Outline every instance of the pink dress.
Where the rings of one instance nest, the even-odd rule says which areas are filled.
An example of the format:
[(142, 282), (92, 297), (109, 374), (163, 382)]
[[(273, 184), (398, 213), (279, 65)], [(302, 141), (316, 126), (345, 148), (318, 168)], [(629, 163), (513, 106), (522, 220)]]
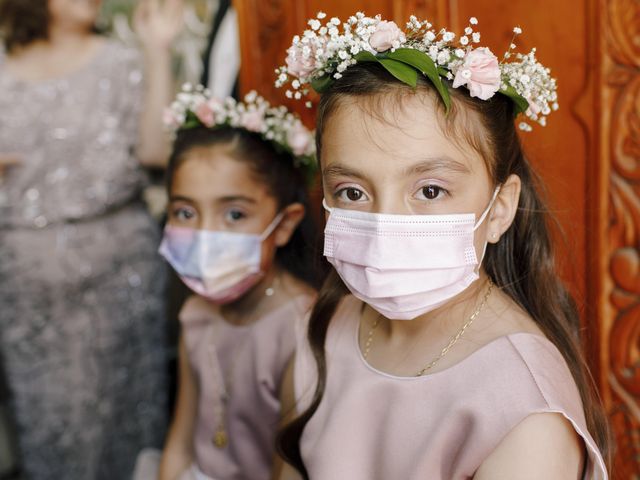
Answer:
[[(348, 479), (353, 480), (394, 479), (410, 480), (414, 479), (447, 480), (470, 479), (507, 433), (529, 415), (541, 412), (559, 412), (571, 422), (587, 447), (589, 457), (584, 479), (604, 480), (607, 476), (603, 460), (586, 427), (580, 396), (563, 357), (550, 341), (538, 335), (521, 333), (501, 337), (476, 351), (457, 364), (442, 371), (419, 377), (398, 377), (375, 370), (362, 357), (358, 343), (358, 321), (361, 302), (349, 295), (343, 300), (332, 321), (326, 342), (328, 374), (325, 394), (318, 409), (305, 428), (301, 441), (301, 454), (311, 480)], [(314, 360), (302, 335), (297, 349), (294, 375), (299, 410), (307, 406), (314, 389), (316, 377)]]
[[(195, 463), (197, 468), (206, 475), (217, 480), (269, 479), (275, 451), (275, 436), (280, 418), (279, 390), (284, 370), (294, 351), (296, 340), (295, 327), (310, 309), (313, 297), (300, 295), (283, 304), (251, 325), (235, 326), (223, 321), (217, 308), (199, 296), (191, 296), (179, 314), (190, 364), (197, 380), (199, 396), (194, 438)], [(228, 435), (228, 444), (224, 449), (214, 446), (213, 440), (222, 415)], [(226, 389), (228, 398), (226, 407), (221, 408)]]

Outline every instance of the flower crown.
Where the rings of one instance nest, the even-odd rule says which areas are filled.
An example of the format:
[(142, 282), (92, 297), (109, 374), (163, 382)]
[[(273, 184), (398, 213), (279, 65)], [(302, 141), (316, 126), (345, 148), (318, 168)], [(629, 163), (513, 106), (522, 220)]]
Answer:
[[(287, 97), (300, 99), (308, 93), (308, 85), (320, 94), (326, 91), (334, 81), (339, 80), (345, 70), (356, 63), (377, 62), (399, 80), (413, 87), (417, 84), (418, 73), (426, 76), (434, 85), (448, 112), (451, 104), (450, 94), (443, 78), (452, 82), (452, 88), (466, 87), (472, 97), (488, 100), (498, 93), (505, 95), (514, 102), (516, 114), (524, 113), (529, 120), (546, 126), (546, 115), (558, 109), (556, 80), (550, 76), (550, 71), (535, 59), (535, 48), (528, 54), (515, 53), (515, 37), (523, 32), (519, 27), (514, 28), (514, 38), (501, 61), (486, 47), (474, 47), (480, 40), (480, 33), (473, 31), (478, 19), (472, 17), (462, 36), (456, 39), (456, 35), (444, 29), (436, 31), (428, 21), (421, 21), (412, 15), (403, 32), (393, 21), (382, 20), (380, 14), (372, 19), (359, 12), (343, 23), (335, 17), (322, 26), (321, 20), (327, 16), (320, 11), (315, 19), (308, 20), (310, 28), (300, 36), (295, 36), (287, 52), (286, 65), (277, 69), (276, 88), (289, 83), (293, 87), (285, 92)], [(528, 131), (532, 129), (529, 123), (523, 121), (518, 124), (521, 130)]]
[(297, 116), (287, 110), (285, 106), (273, 107), (255, 91), (251, 91), (245, 95), (243, 103), (231, 97), (220, 99), (212, 96), (209, 90), (200, 85), (195, 87), (185, 83), (172, 104), (164, 111), (163, 124), (175, 134), (180, 131), (203, 126), (212, 129), (227, 127), (240, 128), (260, 135), (262, 139), (271, 143), (278, 152), (286, 152), (293, 157), (295, 167), (303, 171), (307, 179), (311, 179), (316, 170), (315, 147), (314, 134), (305, 127)]

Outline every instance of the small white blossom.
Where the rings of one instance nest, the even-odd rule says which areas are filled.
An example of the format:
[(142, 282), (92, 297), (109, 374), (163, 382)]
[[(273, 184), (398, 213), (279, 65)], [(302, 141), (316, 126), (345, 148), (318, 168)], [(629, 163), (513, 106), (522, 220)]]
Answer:
[(455, 36), (456, 35), (452, 32), (445, 32), (443, 35), (443, 40), (446, 42), (450, 42), (454, 40)]
[[(527, 54), (516, 53), (516, 44), (511, 43), (501, 61), (484, 65), (465, 62), (470, 52), (476, 52), (480, 47), (470, 45), (480, 43), (481, 35), (471, 27), (479, 22), (475, 17), (470, 18), (469, 23), (456, 43), (456, 34), (445, 29), (434, 30), (430, 23), (411, 16), (403, 32), (393, 31), (393, 37), (387, 40), (389, 50), (394, 51), (399, 48), (406, 48), (426, 53), (438, 66), (440, 75), (455, 82), (459, 86), (482, 82), (483, 68), (492, 70), (492, 81), (504, 91), (510, 89), (530, 103), (525, 115), (529, 121), (544, 125), (548, 113), (557, 108), (557, 86), (548, 69), (535, 60), (535, 48)], [(338, 18), (332, 18), (323, 25), (318, 21), (326, 16), (318, 14), (317, 20), (309, 22), (310, 28), (300, 36), (295, 36), (288, 52), (287, 66), (278, 68), (276, 84), (279, 88), (291, 82), (291, 89), (284, 93), (290, 98), (300, 98), (308, 93), (310, 83), (317, 79), (328, 76), (337, 81), (341, 79), (346, 69), (359, 62), (354, 58), (363, 50), (377, 56), (381, 55), (369, 41), (383, 20), (381, 16), (368, 17), (359, 11), (342, 24)], [(514, 27), (514, 35), (519, 35), (522, 31), (520, 27)], [(524, 129), (528, 131), (531, 127), (529, 123), (522, 121)], [(461, 83), (457, 81), (458, 76), (469, 81)]]

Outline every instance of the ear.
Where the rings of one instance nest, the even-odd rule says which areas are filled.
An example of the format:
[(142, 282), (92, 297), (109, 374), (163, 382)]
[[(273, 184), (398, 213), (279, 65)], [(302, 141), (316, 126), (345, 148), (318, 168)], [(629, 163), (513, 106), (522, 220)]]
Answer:
[(283, 218), (274, 233), (275, 245), (279, 247), (285, 246), (289, 241), (294, 232), (304, 217), (306, 212), (303, 204), (299, 203), (294, 203), (287, 206), (283, 211)]
[(497, 244), (501, 237), (508, 229), (511, 225), (517, 212), (521, 188), (521, 179), (516, 175), (512, 174), (507, 179), (502, 186), (492, 209), (487, 227), (487, 242)]

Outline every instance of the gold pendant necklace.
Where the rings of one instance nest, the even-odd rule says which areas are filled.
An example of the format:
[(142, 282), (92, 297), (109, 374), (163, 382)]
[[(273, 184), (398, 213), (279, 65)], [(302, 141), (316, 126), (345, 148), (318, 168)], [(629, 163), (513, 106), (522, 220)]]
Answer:
[[(233, 374), (237, 358), (244, 344), (236, 348), (231, 362), (231, 366), (228, 371), (226, 377), (228, 381), (225, 381), (225, 376), (222, 370), (221, 364), (217, 362), (220, 379), (219, 385), (225, 390), (213, 407), (214, 417), (218, 420), (214, 435), (211, 441), (216, 448), (223, 449), (227, 447), (229, 439), (225, 423), (228, 422), (227, 415), (227, 404), (230, 402), (233, 383)], [(279, 284), (279, 278), (277, 275), (269, 287), (264, 292), (265, 296), (270, 297), (274, 295), (275, 289)], [(210, 354), (216, 355), (214, 345)]]
[[(438, 356), (418, 372), (415, 376), (421, 376), (434, 367), (449, 351), (463, 335), (468, 328), (473, 322), (484, 308), (493, 289), (494, 285), (491, 279), (489, 279), (489, 285), (481, 303), (476, 310), (465, 323), (451, 339), (447, 345), (443, 348)], [(363, 354), (363, 358), (367, 359), (371, 348), (374, 332), (380, 322), (381, 315), (378, 315), (372, 325), (368, 332), (367, 338)]]

